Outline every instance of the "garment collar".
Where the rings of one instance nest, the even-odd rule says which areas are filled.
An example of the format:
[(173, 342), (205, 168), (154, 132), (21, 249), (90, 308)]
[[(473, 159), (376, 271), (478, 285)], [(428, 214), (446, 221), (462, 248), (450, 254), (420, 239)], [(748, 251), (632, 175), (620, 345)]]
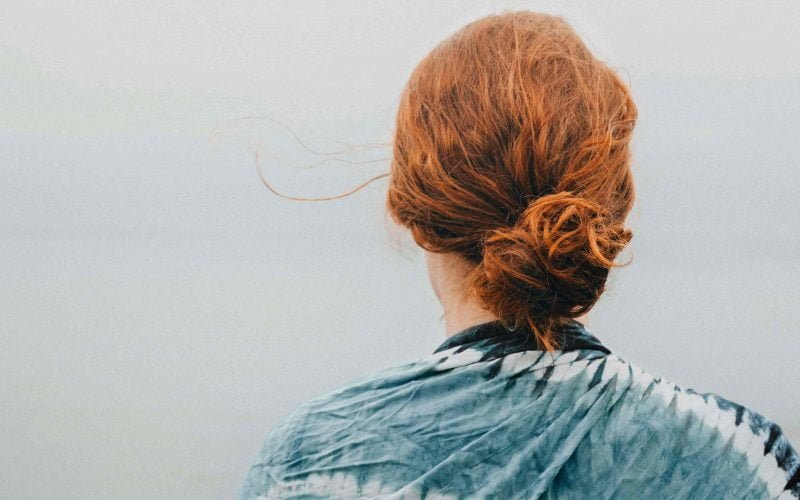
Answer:
[[(498, 319), (470, 326), (452, 335), (437, 348), (434, 353), (455, 348), (459, 352), (469, 348), (477, 349), (492, 357), (497, 357), (521, 351), (544, 351), (543, 347), (539, 343), (530, 329), (513, 330), (507, 329)], [(566, 322), (555, 330), (555, 337), (560, 347), (558, 351), (585, 350), (591, 350), (600, 351), (606, 354), (612, 353), (580, 322), (569, 318)]]

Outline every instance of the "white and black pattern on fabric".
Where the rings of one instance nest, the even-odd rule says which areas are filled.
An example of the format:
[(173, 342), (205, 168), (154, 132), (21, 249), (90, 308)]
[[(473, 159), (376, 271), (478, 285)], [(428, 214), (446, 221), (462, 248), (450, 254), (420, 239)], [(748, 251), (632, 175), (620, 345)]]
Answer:
[(800, 458), (777, 424), (754, 411), (711, 392), (701, 393), (653, 375), (607, 350), (581, 323), (571, 322), (565, 331), (569, 338), (560, 351), (540, 351), (532, 336), (509, 331), (496, 322), (488, 322), (458, 332), (427, 357), (359, 379), (336, 391), (305, 403), (287, 418), (267, 438), (241, 489), (240, 498), (749, 498), (800, 498)]

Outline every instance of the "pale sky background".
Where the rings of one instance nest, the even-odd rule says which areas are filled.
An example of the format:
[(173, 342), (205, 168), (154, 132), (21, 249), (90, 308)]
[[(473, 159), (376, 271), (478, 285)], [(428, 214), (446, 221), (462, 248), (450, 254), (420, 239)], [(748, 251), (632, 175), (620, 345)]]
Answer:
[[(0, 350), (0, 498), (229, 498), (235, 495), (267, 432), (298, 404), (370, 372), (431, 353), (444, 339), (444, 328), (419, 249), (384, 216), (385, 179), (347, 198), (324, 203), (298, 203), (276, 197), (259, 183), (251, 150), (260, 149), (268, 177), (285, 193), (308, 196), (335, 195), (388, 168), (392, 123), (399, 93), (415, 64), (440, 40), (468, 22), (489, 13), (524, 8), (560, 14), (573, 24), (596, 55), (618, 70), (631, 85), (641, 115), (633, 141), (638, 200), (631, 217), (633, 264), (612, 274), (606, 294), (591, 313), (588, 328), (619, 355), (678, 384), (718, 394), (748, 406), (781, 425), (796, 448), (800, 443), (800, 335), (795, 312), (800, 304), (800, 177), (796, 153), (800, 116), (800, 2), (426, 2), (38, 2), (0, 3)], [(286, 124), (315, 152), (305, 151), (279, 123)]]

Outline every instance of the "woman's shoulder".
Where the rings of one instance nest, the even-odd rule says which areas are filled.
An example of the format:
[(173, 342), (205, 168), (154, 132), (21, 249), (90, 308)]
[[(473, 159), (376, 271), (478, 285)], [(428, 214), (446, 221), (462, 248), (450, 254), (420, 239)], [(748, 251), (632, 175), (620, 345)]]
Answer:
[(691, 474), (692, 470), (715, 470), (717, 476), (738, 477), (744, 488), (743, 473), (751, 475), (753, 480), (748, 484), (761, 483), (773, 498), (800, 498), (800, 457), (778, 424), (755, 409), (710, 391), (703, 391), (673, 382), (670, 378), (656, 375), (616, 354), (609, 354), (606, 361), (616, 376), (627, 376), (627, 388), (617, 404), (606, 416), (604, 425), (598, 426), (619, 442), (628, 442), (633, 447), (650, 446), (651, 452), (638, 452), (639, 459), (668, 460), (674, 462), (678, 474)]

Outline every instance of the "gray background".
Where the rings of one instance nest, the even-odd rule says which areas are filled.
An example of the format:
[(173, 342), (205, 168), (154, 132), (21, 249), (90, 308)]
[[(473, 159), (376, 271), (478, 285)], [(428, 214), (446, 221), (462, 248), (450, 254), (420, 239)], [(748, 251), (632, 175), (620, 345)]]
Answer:
[[(564, 14), (598, 56), (619, 70), (632, 87), (641, 114), (633, 146), (638, 200), (629, 222), (636, 236), (620, 260), (635, 259), (611, 276), (608, 291), (591, 314), (588, 327), (616, 352), (659, 376), (748, 405), (781, 425), (797, 448), (800, 439), (800, 335), (794, 314), (800, 300), (797, 139), (800, 128), (800, 5), (795, 2), (571, 2), (564, 6), (541, 2), (174, 2), (8, 2), (0, 19), (0, 389), (0, 498), (221, 498), (234, 496), (267, 432), (296, 405), (361, 375), (428, 354), (444, 340), (444, 327), (418, 249), (384, 214), (385, 178), (345, 199), (307, 204), (275, 197), (257, 179), (252, 151), (260, 151), (267, 176), (285, 193), (304, 196), (335, 195), (388, 168), (390, 134), (399, 93), (414, 64), (441, 39), (473, 19), (512, 7)], [(304, 149), (280, 123), (287, 125), (309, 147)]]

